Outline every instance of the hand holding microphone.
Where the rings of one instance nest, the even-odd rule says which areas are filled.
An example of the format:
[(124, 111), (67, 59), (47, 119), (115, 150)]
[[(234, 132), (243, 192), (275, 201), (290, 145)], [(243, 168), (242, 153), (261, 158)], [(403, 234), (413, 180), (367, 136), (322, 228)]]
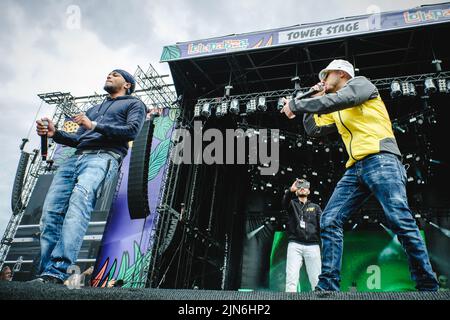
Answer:
[(56, 130), (55, 131), (55, 127), (51, 119), (45, 117), (40, 120), (37, 120), (36, 123), (37, 123), (36, 130), (38, 135), (41, 136), (45, 136), (51, 138), (52, 138)]
[[(323, 82), (319, 82), (319, 83), (312, 87), (310, 89), (308, 92), (296, 96), (296, 100), (302, 99), (320, 96), (324, 95), (326, 92), (326, 86)], [(286, 98), (283, 98), (284, 107), (281, 109), (280, 113), (285, 113), (288, 118), (291, 119), (295, 118), (295, 114), (293, 113), (289, 107), (290, 99)]]
[(42, 118), (41, 120), (36, 120), (37, 126), (37, 132), (41, 137), (41, 152), (42, 160), (46, 160), (47, 159), (48, 147), (48, 137), (53, 137), (53, 136), (55, 132), (55, 127), (53, 123), (50, 119), (46, 118)]

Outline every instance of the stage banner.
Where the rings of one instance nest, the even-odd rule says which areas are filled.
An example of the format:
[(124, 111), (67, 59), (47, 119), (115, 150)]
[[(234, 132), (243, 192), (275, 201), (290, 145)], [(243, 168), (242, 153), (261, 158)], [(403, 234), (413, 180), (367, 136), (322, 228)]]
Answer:
[[(411, 279), (406, 255), (396, 236), (389, 230), (380, 228), (380, 230), (360, 230), (348, 231), (344, 233), (344, 248), (341, 273), (341, 291), (368, 292), (401, 291), (415, 291), (415, 284)], [(274, 238), (271, 257), (270, 281), (270, 290), (277, 291), (285, 291), (285, 274), (287, 246), (288, 242), (285, 232), (277, 232)], [(311, 290), (304, 263), (300, 273), (298, 292), (306, 292)], [(424, 231), (421, 231), (422, 238), (425, 239)]]
[(450, 19), (450, 2), (436, 5), (428, 5), (403, 11), (389, 12), (374, 12), (370, 14), (324, 22), (294, 26), (251, 33), (232, 35), (196, 41), (179, 43), (175, 45), (164, 46), (160, 61), (164, 62), (210, 56), (214, 55), (273, 47), (317, 41), (372, 33), (416, 27), (440, 23), (448, 23)]
[(158, 220), (156, 209), (162, 185), (164, 170), (169, 158), (168, 154), (174, 125), (179, 113), (178, 109), (172, 109), (164, 115), (155, 118), (149, 165), (148, 186), (148, 197), (150, 213), (146, 219), (131, 219), (128, 207), (127, 194), (129, 164), (131, 150), (123, 161), (120, 172), (121, 176), (111, 208), (103, 236), (94, 271), (92, 276), (91, 285), (95, 287), (106, 287), (115, 283), (119, 280), (123, 281), (125, 287), (144, 287), (146, 282), (144, 270), (149, 261), (151, 253), (149, 249), (152, 245), (153, 229)]

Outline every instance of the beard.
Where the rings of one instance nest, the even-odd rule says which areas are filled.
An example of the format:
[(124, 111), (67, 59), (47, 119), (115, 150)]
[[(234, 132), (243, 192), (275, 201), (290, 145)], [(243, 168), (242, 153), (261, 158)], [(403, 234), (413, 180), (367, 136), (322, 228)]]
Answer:
[(103, 89), (110, 94), (116, 93), (118, 92), (118, 88), (116, 87), (111, 84), (105, 84)]

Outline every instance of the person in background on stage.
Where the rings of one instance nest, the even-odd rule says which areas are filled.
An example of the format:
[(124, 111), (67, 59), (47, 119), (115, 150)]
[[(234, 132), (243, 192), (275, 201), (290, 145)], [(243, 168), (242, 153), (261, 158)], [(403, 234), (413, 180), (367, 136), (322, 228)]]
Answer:
[(313, 88), (318, 92), (312, 98), (291, 100), (285, 99), (285, 105), (281, 111), (291, 120), (297, 115), (302, 115), (306, 133), (312, 136), (321, 136), (337, 131), (341, 136), (349, 156), (345, 174), (338, 183), (321, 217), (322, 263), (322, 271), (316, 291), (336, 291), (340, 289), (340, 275), (343, 247), (343, 226), (353, 212), (358, 210), (372, 193), (382, 206), (390, 229), (395, 233), (406, 252), (412, 277), (416, 284), (417, 291), (437, 291), (439, 287), (436, 277), (432, 270), (427, 250), (407, 202), (406, 185), (407, 173), (401, 162), (401, 155), (392, 129), (392, 125), (386, 108), (375, 85), (363, 76), (355, 77), (353, 65), (344, 60), (335, 60), (319, 73), (320, 82)]
[[(131, 95), (135, 88), (135, 81), (132, 75), (125, 71), (117, 69), (108, 74), (103, 90), (110, 94), (102, 103), (91, 108), (86, 112), (73, 116), (73, 121), (79, 125), (78, 131), (73, 134), (58, 130), (49, 118), (45, 118), (37, 121), (37, 133), (42, 136), (46, 135), (57, 143), (76, 148), (75, 154), (67, 159), (57, 170), (44, 202), (41, 223), (41, 257), (39, 269), (40, 276), (32, 282), (63, 284), (69, 276), (67, 272), (68, 267), (75, 264), (80, 249), (96, 202), (97, 196), (103, 185), (107, 184), (117, 173), (122, 160), (127, 154), (129, 141), (134, 140), (142, 127), (146, 116), (146, 106), (140, 99)], [(44, 126), (43, 120), (48, 121), (48, 125)]]
[(10, 267), (8, 266), (4, 266), (0, 273), (0, 281), (12, 281), (12, 271)]
[(300, 270), (304, 261), (309, 280), (312, 290), (316, 287), (321, 270), (320, 237), (320, 222), (321, 208), (307, 199), (310, 193), (310, 183), (303, 179), (296, 179), (290, 188), (285, 191), (282, 206), (287, 212), (287, 227), (288, 243), (286, 267), (286, 292), (297, 292), (300, 276)]

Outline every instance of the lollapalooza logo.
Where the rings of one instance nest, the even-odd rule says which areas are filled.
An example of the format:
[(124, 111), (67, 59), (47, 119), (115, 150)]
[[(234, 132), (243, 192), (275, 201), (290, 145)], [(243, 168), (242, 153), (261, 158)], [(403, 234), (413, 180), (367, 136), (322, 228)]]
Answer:
[(188, 54), (209, 53), (216, 51), (220, 51), (223, 50), (228, 51), (233, 50), (244, 49), (248, 48), (249, 44), (248, 39), (242, 39), (240, 40), (235, 39), (231, 40), (226, 40), (218, 42), (206, 43), (207, 44), (199, 43), (196, 44), (192, 43), (188, 45)]
[(450, 17), (450, 9), (438, 9), (434, 10), (430, 10), (426, 12), (424, 11), (418, 11), (412, 12), (406, 11), (404, 14), (404, 18), (406, 23), (416, 23), (430, 21), (435, 21), (445, 17)]

